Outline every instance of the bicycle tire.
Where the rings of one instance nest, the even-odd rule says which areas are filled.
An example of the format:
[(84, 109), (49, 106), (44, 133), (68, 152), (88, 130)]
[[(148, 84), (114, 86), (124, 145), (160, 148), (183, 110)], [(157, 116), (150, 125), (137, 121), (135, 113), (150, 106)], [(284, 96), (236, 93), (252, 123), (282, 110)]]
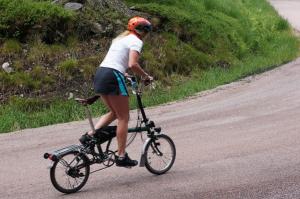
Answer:
[[(63, 155), (59, 160), (55, 161), (51, 169), (50, 170), (50, 178), (53, 185), (60, 192), (68, 194), (77, 192), (78, 191), (85, 185), (89, 177), (90, 171), (89, 161), (87, 157), (84, 155), (74, 151), (73, 151)], [(61, 177), (65, 178), (69, 182), (70, 188), (66, 188), (63, 183), (58, 178), (59, 173), (58, 170), (61, 165), (64, 170), (65, 171), (61, 174), (65, 175)], [(82, 179), (79, 184), (77, 182), (77, 186), (73, 186), (70, 181), (70, 179), (76, 181), (80, 179), (81, 177)], [(72, 167), (73, 162), (77, 164), (73, 166)], [(82, 168), (84, 172), (84, 175), (81, 171)], [(65, 157), (70, 156), (68, 159)], [(70, 162), (67, 162), (69, 158)]]
[[(146, 156), (145, 162), (145, 166), (149, 172), (154, 173), (152, 174), (160, 175), (165, 173), (170, 170), (173, 165), (175, 161), (176, 155), (176, 150), (175, 145), (171, 138), (169, 136), (162, 134), (156, 135), (156, 139), (152, 139), (150, 142), (149, 141), (145, 147), (145, 158)], [(161, 163), (165, 163), (165, 166), (156, 168), (156, 164), (154, 163), (153, 159), (158, 159), (159, 165), (163, 165)], [(165, 157), (167, 155), (170, 157)]]

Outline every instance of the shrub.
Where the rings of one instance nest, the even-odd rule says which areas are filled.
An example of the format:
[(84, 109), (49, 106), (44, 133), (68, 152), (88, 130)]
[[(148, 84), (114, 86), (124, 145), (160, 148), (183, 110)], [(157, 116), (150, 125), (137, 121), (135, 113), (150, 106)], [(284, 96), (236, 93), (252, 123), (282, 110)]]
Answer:
[(55, 32), (57, 30), (66, 30), (66, 24), (74, 18), (72, 12), (64, 10), (63, 8), (57, 5), (53, 4), (49, 1), (41, 2), (30, 0), (0, 0), (0, 37), (13, 37), (21, 39), (25, 37), (29, 32), (33, 28), (42, 27), (42, 31), (47, 36), (51, 30)]
[(32, 77), (28, 72), (16, 72), (9, 74), (1, 72), (0, 75), (0, 76), (2, 83), (2, 88), (6, 91), (12, 91), (18, 89), (20, 89), (27, 92), (36, 89), (40, 89), (41, 87), (41, 81)]
[[(188, 0), (184, 1), (178, 0), (151, 0), (125, 0), (130, 4), (134, 5), (138, 8), (151, 13), (160, 17), (163, 24), (159, 24), (159, 30), (170, 32), (188, 46), (185, 46), (172, 37), (169, 37), (165, 45), (169, 46), (170, 52), (165, 51), (167, 57), (168, 63), (164, 63), (165, 58), (158, 61), (157, 65), (168, 65), (166, 69), (168, 73), (173, 72), (189, 74), (191, 64), (197, 69), (199, 64), (195, 60), (200, 61), (204, 59), (204, 63), (208, 66), (224, 66), (228, 67), (247, 59), (253, 55), (260, 55), (265, 53), (269, 53), (272, 43), (278, 43), (281, 39), (279, 35), (284, 34), (284, 31), (289, 32), (290, 28), (286, 20), (280, 18), (267, 1), (257, 0), (238, 0), (234, 1), (222, 0)], [(286, 34), (285, 37), (292, 39), (296, 44), (297, 42), (293, 36)], [(176, 41), (177, 45), (171, 44)], [(147, 58), (152, 58), (148, 54)]]
[(89, 57), (78, 60), (80, 61), (78, 62), (80, 70), (84, 79), (84, 80), (88, 82), (92, 80), (92, 78), (94, 75), (98, 66), (99, 66), (99, 62), (102, 60), (98, 57), (100, 56), (91, 56)]
[(50, 74), (51, 75), (46, 74), (45, 70), (43, 67), (39, 66), (35, 66), (31, 72), (17, 71), (9, 74), (4, 72), (0, 71), (0, 82), (1, 88), (0, 86), (0, 91), (4, 93), (17, 94), (30, 94), (33, 90), (36, 94), (41, 92), (41, 90), (44, 90), (44, 92), (52, 88), (52, 86), (55, 82), (55, 78), (54, 76)]
[(38, 65), (36, 66), (34, 66), (31, 72), (31, 76), (36, 79), (42, 79), (45, 75), (44, 68)]
[(15, 71), (20, 71), (24, 70), (24, 65), (22, 60), (14, 60), (12, 64), (12, 68), (13, 67)]
[(11, 55), (12, 54), (20, 53), (22, 51), (22, 47), (19, 41), (18, 41), (14, 39), (9, 39), (5, 41), (1, 49), (1, 50), (3, 53)]
[(22, 112), (29, 112), (40, 111), (44, 109), (49, 108), (51, 104), (51, 101), (43, 99), (31, 98), (25, 98), (15, 97), (11, 97), (9, 101), (9, 103), (13, 106), (18, 110)]
[(282, 18), (278, 19), (278, 21), (276, 27), (277, 30), (280, 31), (288, 30), (290, 27), (290, 26), (287, 20)]
[(31, 47), (27, 56), (27, 61), (31, 62), (32, 63), (41, 65), (46, 64), (44, 63), (51, 64), (53, 61), (54, 63), (56, 59), (60, 59), (63, 58), (64, 54), (64, 53), (66, 50), (64, 46), (62, 45), (54, 44), (52, 45), (48, 45), (40, 41), (36, 41), (31, 44)]
[(84, 64), (82, 67), (82, 72), (83, 76), (86, 81), (91, 81), (94, 74), (95, 74), (96, 68), (95, 66), (87, 64)]
[(58, 69), (61, 75), (64, 77), (69, 79), (72, 78), (72, 74), (73, 76), (75, 72), (78, 71), (78, 61), (76, 59), (70, 58), (72, 59), (68, 59), (64, 61), (59, 64)]

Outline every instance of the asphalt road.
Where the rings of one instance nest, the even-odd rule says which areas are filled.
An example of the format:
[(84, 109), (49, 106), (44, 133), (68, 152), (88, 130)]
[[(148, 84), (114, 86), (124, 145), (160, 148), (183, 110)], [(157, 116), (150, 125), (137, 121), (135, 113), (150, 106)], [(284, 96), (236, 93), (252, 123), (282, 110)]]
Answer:
[[(121, 198), (165, 199), (200, 198), (219, 199), (232, 198), (255, 198), (278, 199), (285, 198), (296, 199), (300, 198), (300, 89), (300, 59), (274, 70), (205, 92), (186, 100), (158, 107), (147, 109), (148, 116), (162, 126), (165, 133), (172, 137), (177, 147), (177, 159), (171, 171), (164, 175), (158, 176), (152, 175), (144, 168), (127, 169), (114, 167), (91, 175), (85, 187), (77, 194), (65, 195), (57, 192), (50, 183), (48, 166), (49, 161), (42, 158), (43, 153), (64, 146), (76, 143), (80, 135), (88, 129), (88, 121), (82, 121), (56, 125), (0, 135), (0, 198), (7, 199), (31, 198), (35, 199), (44, 198), (96, 198), (100, 199)], [(292, 20), (300, 16), (300, 12), (293, 12), (292, 10), (300, 10), (300, 1), (278, 1), (271, 1), (280, 12), (292, 22), (295, 27), (299, 26), (300, 20)], [(128, 147), (128, 151), (132, 157), (138, 159), (141, 151), (142, 143), (138, 137), (132, 146)]]

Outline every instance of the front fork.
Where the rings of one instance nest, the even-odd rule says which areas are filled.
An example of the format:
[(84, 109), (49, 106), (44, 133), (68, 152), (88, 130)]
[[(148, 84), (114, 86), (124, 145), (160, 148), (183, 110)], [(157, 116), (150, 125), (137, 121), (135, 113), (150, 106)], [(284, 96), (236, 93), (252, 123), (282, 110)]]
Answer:
[(161, 134), (161, 128), (159, 127), (155, 127), (155, 125), (153, 121), (150, 121), (146, 123), (146, 126), (148, 130), (148, 135), (147, 133), (148, 138), (146, 140), (143, 145), (142, 150), (140, 161), (139, 167), (143, 167), (145, 166), (146, 158), (146, 152), (145, 154), (146, 147), (148, 144), (148, 143), (152, 142), (154, 143), (153, 147), (151, 144), (151, 148), (159, 155), (161, 155), (161, 153), (159, 149), (157, 148), (157, 144), (155, 143), (156, 137), (155, 133)]

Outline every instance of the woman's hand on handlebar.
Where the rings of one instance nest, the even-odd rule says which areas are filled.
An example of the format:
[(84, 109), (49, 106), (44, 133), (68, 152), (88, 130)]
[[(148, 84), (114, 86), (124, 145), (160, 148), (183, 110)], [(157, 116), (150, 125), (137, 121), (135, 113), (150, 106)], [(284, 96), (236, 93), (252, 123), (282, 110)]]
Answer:
[(142, 80), (145, 86), (149, 85), (154, 79), (152, 76), (148, 75), (146, 76), (142, 79)]

